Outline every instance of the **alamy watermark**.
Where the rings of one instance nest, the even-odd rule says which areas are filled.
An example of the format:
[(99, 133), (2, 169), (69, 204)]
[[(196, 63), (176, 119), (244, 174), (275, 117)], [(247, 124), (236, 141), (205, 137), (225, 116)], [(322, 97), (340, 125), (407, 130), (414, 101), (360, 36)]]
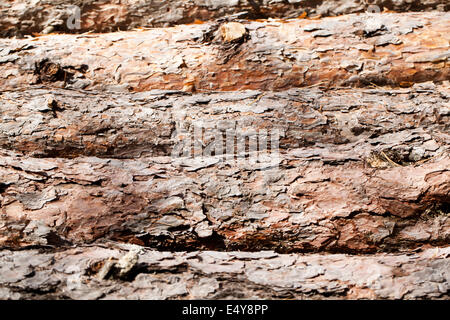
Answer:
[(364, 0), (364, 4), (367, 6), (366, 11), (366, 13), (379, 13), (381, 12), (381, 8), (377, 5), (373, 3), (377, 1)]
[(380, 7), (376, 5), (369, 5), (367, 8), (366, 12), (369, 13), (380, 13), (381, 11)]
[(226, 121), (224, 127), (224, 123), (216, 125), (209, 125), (206, 123), (198, 123), (190, 126), (189, 130), (182, 128), (178, 128), (175, 139), (177, 142), (172, 151), (171, 155), (173, 159), (198, 159), (198, 160), (214, 158), (218, 161), (235, 165), (249, 165), (268, 164), (273, 167), (278, 165), (280, 161), (280, 151), (279, 149), (281, 133), (279, 129), (273, 128), (269, 129), (265, 128), (261, 128), (245, 127), (240, 121)]
[(70, 13), (71, 13), (66, 22), (66, 25), (69, 30), (81, 29), (81, 8), (77, 6), (74, 5), (74, 6), (69, 7)]
[[(69, 30), (72, 30), (81, 29), (81, 9), (79, 6), (73, 5), (68, 8), (70, 13), (70, 15), (66, 21), (66, 25)], [(381, 12), (381, 8), (377, 5), (373, 4), (371, 4), (366, 0), (365, 2), (367, 6), (366, 12), (369, 13), (379, 13)]]

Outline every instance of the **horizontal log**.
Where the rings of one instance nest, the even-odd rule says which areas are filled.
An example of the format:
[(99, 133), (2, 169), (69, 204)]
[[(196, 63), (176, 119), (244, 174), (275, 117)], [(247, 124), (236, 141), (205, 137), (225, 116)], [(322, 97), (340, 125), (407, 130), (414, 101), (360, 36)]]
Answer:
[[(399, 12), (436, 10), (449, 11), (450, 5), (443, 0), (414, 1), (408, 0), (393, 1), (387, 0), (364, 1), (350, 0), (327, 0), (323, 1), (309, 0), (294, 0), (286, 1), (260, 0), (256, 1), (238, 0), (227, 1), (223, 0), (207, 1), (203, 0), (174, 0), (170, 1), (130, 0), (125, 1), (87, 0), (78, 1), (46, 0), (33, 1), (29, 0), (11, 0), (0, 3), (0, 37), (9, 36), (22, 36), (34, 33), (65, 32), (111, 32), (119, 30), (131, 30), (137, 27), (155, 27), (189, 23), (214, 19), (224, 17), (228, 15), (237, 14), (241, 17), (256, 19), (261, 18), (295, 18), (305, 13), (309, 16), (324, 16), (377, 11), (387, 9)], [(75, 25), (74, 17), (79, 17), (79, 25)], [(79, 9), (78, 13), (74, 8), (75, 4)]]
[(312, 21), (307, 20), (248, 22), (223, 25), (213, 23), (129, 32), (93, 35), (52, 35), (31, 39), (1, 39), (0, 44), (0, 90), (27, 88), (34, 84), (43, 84), (48, 87), (56, 87), (132, 91), (160, 90), (209, 91), (264, 90), (284, 90), (294, 87), (321, 85), (325, 87), (383, 85), (407, 87), (419, 82), (432, 81), (439, 82), (450, 79), (450, 69), (447, 65), (449, 55), (450, 13), (432, 13), (352, 15)]
[(408, 163), (427, 159), (448, 149), (450, 142), (450, 121), (450, 86), (436, 86), (431, 82), (406, 89), (394, 90), (368, 89), (338, 89), (325, 91), (315, 88), (292, 90), (278, 93), (255, 91), (229, 92), (189, 95), (183, 92), (109, 93), (55, 89), (35, 89), (3, 92), (0, 96), (0, 147), (39, 157), (63, 157), (92, 156), (116, 158), (132, 158), (142, 156), (169, 156), (175, 152), (190, 151), (197, 141), (202, 141), (201, 153), (205, 153), (218, 139), (218, 134), (224, 134), (229, 130), (241, 139), (257, 136), (259, 131), (266, 130), (268, 134), (279, 132), (279, 148), (283, 150), (302, 147), (314, 148), (325, 144), (330, 146), (358, 143), (360, 152), (355, 150), (355, 157), (366, 158), (374, 151), (384, 151), (400, 163)]
[(38, 250), (2, 251), (0, 255), (0, 299), (145, 299), (330, 299), (449, 299), (450, 281), (450, 248), (429, 248), (422, 251), (398, 254), (378, 254), (367, 256), (352, 256), (340, 254), (320, 255), (278, 254), (272, 251), (250, 252), (219, 252), (209, 251), (181, 252), (155, 252), (135, 246), (131, 248), (108, 243), (102, 246), (90, 246), (64, 250), (43, 252)]
[(438, 155), (433, 159), (408, 166), (392, 165), (392, 160), (380, 157), (364, 161), (357, 158), (357, 146), (345, 146), (333, 148), (295, 149), (285, 154), (262, 156), (253, 162), (243, 159), (222, 159), (218, 156), (189, 158), (156, 157), (127, 160), (91, 158), (61, 159), (41, 159), (19, 156), (2, 151), (0, 159), (1, 203), (0, 246), (16, 248), (37, 245), (60, 246), (66, 244), (84, 244), (103, 239), (110, 239), (164, 249), (178, 250), (183, 249), (248, 250), (275, 249), (281, 252), (310, 252), (321, 251), (362, 253), (420, 247), (424, 244), (448, 244), (450, 233), (449, 205), (450, 201), (450, 158), (448, 154)]

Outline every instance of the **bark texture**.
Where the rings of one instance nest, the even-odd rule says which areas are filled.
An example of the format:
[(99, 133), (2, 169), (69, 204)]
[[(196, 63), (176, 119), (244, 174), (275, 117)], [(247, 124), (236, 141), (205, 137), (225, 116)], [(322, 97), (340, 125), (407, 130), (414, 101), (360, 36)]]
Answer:
[(296, 150), (280, 157), (279, 168), (274, 168), (274, 163), (221, 162), (218, 157), (173, 160), (169, 157), (122, 160), (91, 158), (68, 160), (41, 159), (2, 155), (0, 165), (2, 181), (2, 218), (0, 244), (14, 248), (37, 245), (83, 244), (102, 239), (114, 239), (162, 249), (183, 249), (194, 248), (259, 250), (276, 248), (280, 252), (334, 251), (360, 253), (418, 247), (425, 243), (441, 245), (449, 242), (450, 222), (448, 218), (450, 183), (450, 159), (446, 154), (426, 163), (404, 167), (400, 166), (386, 169), (372, 168), (347, 145), (330, 154), (327, 148)]
[(0, 89), (5, 90), (41, 83), (48, 87), (57, 87), (105, 90), (144, 91), (153, 89), (194, 91), (285, 90), (294, 87), (321, 85), (325, 87), (383, 85), (408, 87), (416, 83), (428, 81), (438, 82), (450, 79), (450, 70), (448, 66), (450, 33), (450, 13), (425, 13), (354, 15), (324, 19), (319, 21), (295, 20), (286, 23), (274, 21), (244, 23), (246, 33), (234, 36), (232, 41), (224, 41), (231, 36), (217, 23), (141, 31), (95, 35), (52, 35), (28, 40), (6, 39), (0, 41)]
[[(384, 8), (398, 12), (435, 10), (442, 11), (449, 11), (450, 5), (446, 0), (428, 0), (424, 1), (414, 0), (373, 0), (369, 1), (343, 0), (246, 0), (176, 0), (169, 1), (161, 0), (129, 0), (125, 1), (87, 0), (40, 0), (36, 1), (26, 0), (7, 0), (0, 3), (0, 36), (22, 36), (37, 33), (64, 32), (72, 33), (93, 31), (98, 32), (113, 32), (119, 30), (131, 30), (137, 27), (165, 27), (175, 25), (222, 18), (232, 15), (243, 18), (251, 19), (274, 18), (295, 18), (305, 13), (309, 16), (330, 16), (354, 13), (360, 13), (373, 10), (371, 6), (376, 5), (382, 10)], [(80, 10), (80, 28), (73, 28), (68, 26), (67, 22), (73, 23), (74, 6), (78, 6)]]
[[(0, 36), (25, 36), (31, 33), (131, 31), (100, 34), (62, 34), (0, 39), (0, 299), (219, 299), (232, 298), (449, 299), (450, 285), (450, 82), (450, 18), (447, 1), (369, 1), (378, 6), (405, 13), (355, 14), (319, 19), (303, 19), (306, 15), (335, 15), (364, 12), (369, 4), (364, 1), (238, 1), (41, 1), (15, 0), (0, 3)], [(82, 8), (80, 29), (68, 30), (66, 23), (72, 13), (71, 4)], [(189, 25), (150, 29), (136, 27), (172, 26), (183, 22)], [(231, 132), (233, 145), (224, 145)]]
[(0, 95), (0, 117), (0, 147), (39, 157), (73, 158), (77, 156), (95, 156), (105, 158), (136, 158), (140, 156), (170, 156), (177, 150), (185, 150), (194, 144), (192, 140), (197, 128), (204, 129), (203, 134), (194, 138), (203, 140), (201, 153), (206, 154), (206, 150), (217, 140), (216, 134), (232, 129), (241, 138), (255, 136), (261, 130), (278, 131), (280, 136), (279, 148), (284, 151), (302, 147), (298, 152), (313, 156), (315, 150), (328, 149), (331, 155), (338, 146), (348, 150), (354, 149), (353, 157), (360, 160), (368, 156), (373, 151), (385, 151), (396, 161), (407, 164), (430, 158), (448, 149), (450, 125), (450, 87), (448, 83), (439, 86), (429, 83), (416, 84), (413, 88), (397, 89), (343, 89), (323, 90), (315, 88), (297, 89), (281, 92), (248, 91), (189, 94), (178, 91), (151, 91), (139, 93), (108, 93), (74, 90), (36, 88), (27, 90), (5, 91)]
[(174, 253), (153, 251), (110, 244), (106, 246), (91, 246), (52, 252), (35, 250), (19, 251), (1, 251), (0, 256), (0, 299), (243, 299), (330, 299), (448, 299), (450, 288), (450, 248), (430, 248), (418, 253), (400, 254), (379, 254), (367, 256), (352, 256), (340, 254), (320, 255), (277, 254), (272, 251), (248, 252), (233, 252), (199, 251)]
[[(110, 94), (54, 89), (4, 92), (0, 98), (3, 122), (0, 128), (0, 148), (22, 151), (26, 157), (3, 153), (0, 163), (2, 179), (2, 245), (13, 247), (66, 243), (80, 244), (106, 238), (126, 241), (159, 248), (274, 249), (284, 252), (298, 251), (305, 252), (314, 251), (369, 252), (420, 246), (424, 243), (443, 244), (448, 243), (449, 229), (448, 211), (450, 187), (448, 87), (425, 83), (410, 89), (390, 90), (370, 89), (345, 89), (324, 91), (317, 89), (299, 89), (276, 93), (249, 91), (234, 93), (188, 94), (181, 92), (114, 93)], [(260, 129), (280, 131), (279, 155), (259, 156), (254, 163), (255, 155), (244, 151), (241, 158), (207, 155), (208, 146), (218, 142), (217, 133), (231, 128), (239, 138), (252, 138)], [(195, 158), (184, 156), (181, 151), (174, 156), (174, 150), (191, 150), (196, 127), (206, 129), (200, 137), (202, 146)], [(105, 158), (79, 158), (64, 160), (79, 156), (95, 156)]]

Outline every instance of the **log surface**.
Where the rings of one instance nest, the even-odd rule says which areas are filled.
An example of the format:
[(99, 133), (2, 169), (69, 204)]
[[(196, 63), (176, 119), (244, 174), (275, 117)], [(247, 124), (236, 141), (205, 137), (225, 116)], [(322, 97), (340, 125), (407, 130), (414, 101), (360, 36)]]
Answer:
[[(313, 252), (322, 251), (363, 253), (421, 247), (425, 243), (441, 245), (449, 242), (450, 221), (448, 217), (450, 186), (450, 156), (442, 154), (425, 163), (391, 167), (386, 159), (381, 167), (373, 168), (363, 160), (348, 145), (331, 152), (326, 148), (293, 151), (280, 156), (277, 161), (249, 163), (245, 160), (223, 161), (218, 157), (177, 158), (163, 157), (120, 160), (92, 158), (62, 159), (41, 159), (2, 154), (0, 161), (0, 175), (2, 179), (0, 241), (1, 246), (16, 248), (38, 245), (60, 246), (70, 244), (82, 244), (104, 239), (113, 239), (163, 249), (183, 249), (248, 250), (275, 249), (281, 252)], [(378, 166), (380, 157), (373, 162)]]
[(79, 156), (95, 156), (105, 158), (136, 158), (142, 156), (171, 156), (177, 148), (181, 151), (193, 145), (192, 139), (198, 128), (205, 131), (198, 139), (202, 140), (202, 152), (216, 140), (216, 133), (231, 130), (243, 137), (257, 135), (260, 130), (278, 131), (280, 136), (279, 149), (284, 150), (299, 148), (312, 149), (329, 147), (331, 154), (336, 146), (343, 146), (347, 149), (355, 148), (358, 143), (361, 151), (355, 151), (355, 157), (362, 159), (369, 156), (372, 151), (385, 151), (403, 164), (427, 159), (448, 149), (450, 141), (450, 88), (449, 84), (437, 86), (430, 82), (405, 89), (345, 89), (323, 90), (315, 88), (297, 89), (277, 93), (257, 91), (223, 92), (196, 94), (188, 94), (177, 91), (151, 91), (143, 93), (106, 93), (77, 90), (43, 89), (4, 91), (0, 96), (0, 147), (38, 157), (50, 157), (73, 158)]
[[(0, 2), (0, 36), (22, 36), (37, 33), (61, 32), (82, 33), (91, 31), (98, 32), (114, 32), (120, 30), (131, 30), (137, 27), (162, 27), (210, 20), (235, 15), (239, 17), (252, 19), (271, 18), (295, 18), (305, 13), (309, 16), (329, 16), (364, 12), (373, 10), (370, 5), (377, 5), (380, 10), (387, 9), (399, 12), (424, 11), (450, 11), (450, 4), (445, 0), (398, 0), (394, 1), (386, 0), (365, 1), (349, 0), (291, 0), (287, 1), (279, 0), (174, 0), (169, 1), (161, 0), (128, 0), (124, 1), (88, 0), (9, 0)], [(75, 23), (71, 18), (74, 14), (74, 6), (78, 6), (80, 10), (80, 27), (74, 28), (66, 22)]]
[(439, 82), (450, 79), (450, 70), (448, 66), (450, 33), (450, 13), (432, 13), (353, 15), (323, 19), (319, 21), (293, 20), (285, 23), (273, 21), (243, 23), (248, 33), (226, 43), (227, 35), (222, 32), (221, 25), (216, 23), (121, 33), (93, 35), (52, 35), (26, 40), (8, 39), (0, 40), (0, 90), (28, 88), (32, 84), (42, 84), (48, 87), (76, 88), (116, 91), (177, 90), (192, 91), (283, 90), (295, 87), (318, 85), (325, 87), (383, 85), (408, 87), (416, 83), (428, 81)]
[[(272, 251), (250, 252), (230, 252), (224, 253), (212, 251), (176, 252), (160, 252), (142, 249), (134, 254), (137, 259), (130, 258), (130, 251), (137, 249), (108, 243), (102, 246), (89, 246), (55, 252), (43, 252), (38, 250), (14, 251), (3, 250), (0, 254), (0, 299), (176, 299), (449, 299), (450, 283), (450, 248), (430, 248), (417, 253), (399, 254), (379, 254), (367, 256), (352, 256), (340, 254), (320, 255), (277, 254)], [(120, 260), (132, 262), (124, 265), (133, 267), (121, 277), (114, 276), (124, 269), (113, 270), (109, 276), (105, 264)]]
[[(0, 3), (0, 38), (0, 68), (0, 299), (357, 299), (449, 299), (450, 285), (450, 70), (449, 66), (450, 21), (448, 1), (431, 0), (361, 1), (257, 0), (93, 1), (8, 0)], [(81, 7), (80, 29), (67, 29), (73, 5)], [(365, 14), (369, 2), (385, 10), (380, 14)]]
[[(410, 89), (389, 90), (373, 89), (299, 89), (275, 93), (252, 91), (188, 94), (181, 92), (109, 93), (53, 89), (40, 89), (4, 92), (0, 97), (3, 122), (0, 127), (0, 147), (12, 150), (1, 154), (0, 169), (2, 180), (2, 244), (13, 248), (41, 245), (81, 244), (104, 239), (112, 239), (165, 249), (183, 248), (228, 250), (233, 249), (274, 249), (284, 252), (336, 251), (361, 253), (419, 247), (426, 243), (440, 245), (448, 242), (449, 230), (448, 210), (450, 184), (448, 87), (425, 83)], [(266, 154), (269, 150), (260, 150), (255, 159), (248, 149), (235, 159), (235, 153), (218, 155), (204, 153), (217, 137), (214, 130), (221, 132), (231, 129), (243, 137), (251, 137), (263, 130), (280, 131), (279, 154)], [(196, 156), (173, 152), (180, 145), (189, 151), (199, 139), (202, 147)], [(206, 130), (200, 137), (194, 135), (196, 126)]]

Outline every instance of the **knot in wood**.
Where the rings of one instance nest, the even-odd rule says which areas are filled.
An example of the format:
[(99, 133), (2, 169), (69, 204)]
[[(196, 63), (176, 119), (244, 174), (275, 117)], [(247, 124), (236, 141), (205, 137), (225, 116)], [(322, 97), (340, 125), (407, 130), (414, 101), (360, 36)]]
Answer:
[(244, 38), (244, 37), (247, 33), (247, 31), (243, 24), (236, 22), (230, 22), (222, 25), (219, 30), (221, 35), (224, 42), (232, 42), (237, 41)]

